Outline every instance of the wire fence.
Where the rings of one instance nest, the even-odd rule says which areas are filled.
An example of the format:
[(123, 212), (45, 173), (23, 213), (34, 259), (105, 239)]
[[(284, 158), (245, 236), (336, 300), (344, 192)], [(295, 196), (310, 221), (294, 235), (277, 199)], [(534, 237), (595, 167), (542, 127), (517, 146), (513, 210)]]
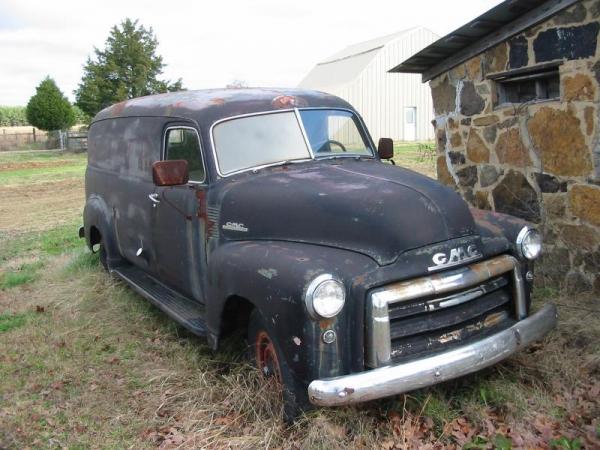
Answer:
[(56, 149), (66, 149), (74, 151), (85, 151), (87, 148), (87, 131), (63, 131), (47, 132), (41, 131), (35, 128), (31, 128), (27, 131), (20, 129), (16, 132), (11, 132), (4, 129), (0, 132), (0, 151), (31, 150)]

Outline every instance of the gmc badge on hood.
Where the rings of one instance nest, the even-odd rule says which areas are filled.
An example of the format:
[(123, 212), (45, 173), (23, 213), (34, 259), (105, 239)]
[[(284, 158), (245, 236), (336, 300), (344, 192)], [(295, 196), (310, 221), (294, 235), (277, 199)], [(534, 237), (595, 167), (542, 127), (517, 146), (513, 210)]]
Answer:
[(465, 248), (465, 246), (461, 246), (451, 249), (449, 253), (437, 253), (431, 258), (435, 266), (428, 267), (428, 272), (440, 270), (461, 264), (481, 257), (482, 255), (475, 245), (471, 244)]

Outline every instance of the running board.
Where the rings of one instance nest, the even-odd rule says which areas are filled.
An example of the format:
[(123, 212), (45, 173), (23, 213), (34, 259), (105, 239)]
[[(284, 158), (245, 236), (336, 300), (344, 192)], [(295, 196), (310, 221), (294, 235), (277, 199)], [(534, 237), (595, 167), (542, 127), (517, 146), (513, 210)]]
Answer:
[(111, 269), (111, 273), (120, 278), (127, 283), (138, 293), (147, 299), (173, 319), (193, 333), (199, 336), (206, 336), (206, 331), (204, 307), (197, 302), (181, 295), (159, 282), (149, 275), (140, 269), (133, 266), (122, 266)]

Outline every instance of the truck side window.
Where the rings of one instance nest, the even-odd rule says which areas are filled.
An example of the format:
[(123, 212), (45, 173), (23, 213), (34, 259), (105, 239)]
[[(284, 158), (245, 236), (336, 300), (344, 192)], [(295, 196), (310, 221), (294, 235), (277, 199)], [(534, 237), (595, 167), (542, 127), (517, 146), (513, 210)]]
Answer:
[(197, 133), (194, 129), (186, 128), (172, 128), (167, 131), (165, 142), (165, 160), (185, 160), (188, 162), (189, 174), (189, 181), (202, 182), (205, 180), (205, 172), (200, 149), (199, 139)]

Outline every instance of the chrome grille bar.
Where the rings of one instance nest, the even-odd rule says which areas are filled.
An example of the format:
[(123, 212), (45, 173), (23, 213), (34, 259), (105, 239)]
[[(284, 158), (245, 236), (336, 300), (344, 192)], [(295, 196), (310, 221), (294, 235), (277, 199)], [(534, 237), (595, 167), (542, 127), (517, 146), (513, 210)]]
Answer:
[(389, 309), (389, 305), (430, 296), (442, 295), (454, 291), (472, 287), (508, 272), (512, 272), (515, 313), (518, 320), (524, 319), (526, 315), (526, 304), (524, 283), (519, 262), (514, 257), (507, 255), (503, 255), (470, 265), (462, 268), (411, 280), (397, 283), (375, 290), (370, 294), (367, 304), (366, 364), (373, 368), (383, 366), (391, 363), (391, 343)]

